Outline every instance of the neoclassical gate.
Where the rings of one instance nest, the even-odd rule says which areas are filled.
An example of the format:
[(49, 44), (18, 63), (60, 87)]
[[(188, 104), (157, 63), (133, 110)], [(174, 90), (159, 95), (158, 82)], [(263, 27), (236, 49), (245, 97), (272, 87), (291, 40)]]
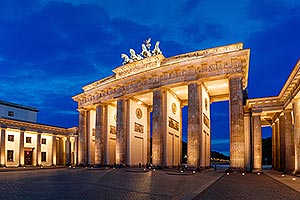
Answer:
[[(132, 48), (129, 56), (122, 54), (124, 61), (123, 65), (114, 69), (112, 75), (83, 87), (83, 92), (73, 97), (78, 103), (79, 121), (78, 164), (120, 164), (132, 166), (149, 163), (151, 158), (154, 166), (175, 166), (181, 162), (182, 120), (181, 108), (188, 105), (188, 166), (194, 168), (204, 168), (210, 166), (210, 104), (214, 102), (229, 100), (230, 128), (230, 168), (243, 170), (250, 165), (250, 130), (246, 117), (244, 120), (243, 99), (243, 91), (247, 86), (250, 49), (243, 49), (242, 43), (223, 46), (184, 54), (166, 58), (162, 54), (159, 48), (159, 42), (156, 43), (154, 50), (150, 50), (149, 41), (142, 45), (142, 53), (137, 55)], [(152, 112), (152, 155), (150, 155), (150, 112)]]

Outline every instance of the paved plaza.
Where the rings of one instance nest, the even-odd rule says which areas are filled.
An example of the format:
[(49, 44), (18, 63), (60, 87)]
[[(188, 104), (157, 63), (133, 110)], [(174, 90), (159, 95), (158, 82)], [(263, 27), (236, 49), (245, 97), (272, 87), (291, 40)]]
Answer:
[[(300, 193), (273, 179), (266, 175), (247, 174), (244, 176), (238, 173), (232, 173), (228, 176), (222, 171), (218, 171), (208, 170), (191, 175), (191, 171), (185, 175), (175, 175), (164, 170), (159, 170), (146, 172), (134, 171), (129, 172), (125, 168), (119, 169), (98, 170), (96, 169), (90, 170), (83, 168), (69, 169), (62, 168), (58, 169), (43, 169), (37, 170), (0, 172), (0, 199), (6, 200), (15, 199), (43, 199), (75, 199), (144, 199), (300, 199)], [(296, 180), (294, 184), (300, 188), (300, 180)], [(286, 175), (285, 179), (288, 179)]]

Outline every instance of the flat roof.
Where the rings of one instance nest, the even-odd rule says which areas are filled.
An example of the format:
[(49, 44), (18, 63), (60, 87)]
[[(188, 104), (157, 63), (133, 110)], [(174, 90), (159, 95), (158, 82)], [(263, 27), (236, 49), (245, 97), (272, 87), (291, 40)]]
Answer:
[(4, 101), (0, 100), (0, 105), (4, 105), (17, 108), (28, 110), (35, 112), (39, 112), (40, 111), (36, 108), (31, 107), (18, 104)]

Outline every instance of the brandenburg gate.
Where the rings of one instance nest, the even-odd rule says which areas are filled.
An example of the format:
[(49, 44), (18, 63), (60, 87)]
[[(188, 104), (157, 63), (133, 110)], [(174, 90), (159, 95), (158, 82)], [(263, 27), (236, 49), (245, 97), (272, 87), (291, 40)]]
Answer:
[[(182, 119), (182, 108), (188, 105), (188, 140), (187, 144), (188, 168), (205, 168), (210, 167), (210, 138), (211, 134), (210, 123), (210, 103), (229, 100), (230, 128), (230, 165), (231, 169), (244, 170), (250, 167), (251, 160), (250, 127), (250, 115), (248, 110), (244, 110), (245, 100), (243, 92), (247, 88), (250, 49), (243, 49), (243, 43), (233, 44), (184, 54), (166, 58), (162, 54), (157, 41), (155, 47), (152, 51), (149, 39), (142, 46), (142, 52), (137, 55), (133, 49), (130, 49), (130, 57), (122, 53), (123, 65), (113, 69), (113, 75), (97, 81), (83, 87), (83, 92), (72, 98), (78, 103), (79, 119), (78, 163), (84, 165), (107, 165), (120, 164), (124, 166), (136, 166), (152, 162), (153, 166), (168, 167), (176, 166), (181, 163)], [(152, 153), (150, 153), (150, 130), (152, 130)]]

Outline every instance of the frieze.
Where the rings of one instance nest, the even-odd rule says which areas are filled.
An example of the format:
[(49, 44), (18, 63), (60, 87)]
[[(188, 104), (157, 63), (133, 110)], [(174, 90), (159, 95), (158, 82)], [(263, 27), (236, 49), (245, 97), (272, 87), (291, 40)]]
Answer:
[[(83, 99), (79, 100), (79, 106), (82, 107), (86, 104), (96, 103), (118, 97), (123, 95), (128, 94), (139, 91), (145, 89), (151, 89), (152, 85), (159, 84), (162, 86), (165, 84), (180, 82), (184, 81), (184, 78), (189, 76), (194, 77), (196, 74), (221, 72), (219, 74), (223, 74), (227, 72), (226, 70), (231, 70), (228, 72), (242, 72), (242, 67), (246, 65), (246, 61), (242, 60), (232, 60), (227, 62), (219, 62), (212, 64), (199, 64), (199, 66), (195, 66), (191, 67), (183, 68), (182, 67), (176, 68), (171, 71), (160, 71), (159, 74), (156, 74), (144, 76), (135, 81), (119, 86), (112, 88), (103, 89), (102, 91), (98, 91), (95, 94)], [(164, 70), (169, 70), (168, 68)]]

